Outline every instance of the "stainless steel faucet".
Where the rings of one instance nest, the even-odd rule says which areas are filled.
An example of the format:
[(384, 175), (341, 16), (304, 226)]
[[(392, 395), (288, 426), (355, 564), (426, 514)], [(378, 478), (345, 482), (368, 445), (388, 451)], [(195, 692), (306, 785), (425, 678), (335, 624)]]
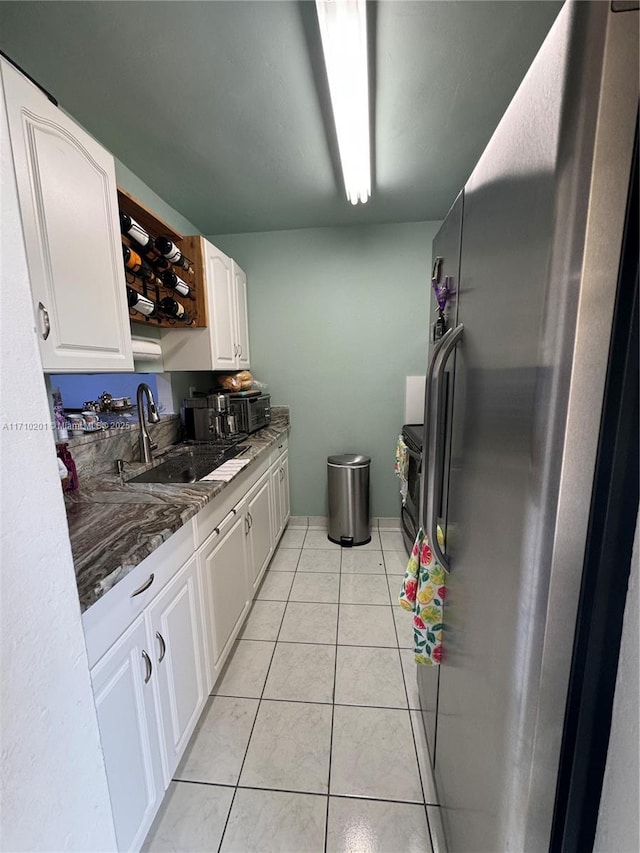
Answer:
[(152, 443), (145, 421), (144, 414), (143, 396), (147, 396), (148, 418), (149, 423), (156, 423), (160, 420), (151, 388), (145, 383), (140, 383), (137, 389), (137, 403), (140, 432), (139, 442), (140, 452), (140, 461), (147, 463), (152, 461), (152, 450), (157, 449), (157, 444)]

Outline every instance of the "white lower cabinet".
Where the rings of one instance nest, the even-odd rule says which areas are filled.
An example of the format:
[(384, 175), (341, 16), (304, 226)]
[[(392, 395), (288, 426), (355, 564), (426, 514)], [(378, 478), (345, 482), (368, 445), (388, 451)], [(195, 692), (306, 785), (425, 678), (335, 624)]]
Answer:
[(100, 661), (93, 667), (91, 675), (118, 846), (119, 851), (139, 850), (165, 792), (152, 672), (152, 651), (149, 646), (144, 614), (140, 615)]
[(91, 674), (119, 851), (139, 851), (203, 708), (238, 635), (289, 514), (288, 460), (286, 438), (253, 472), (208, 505), (83, 615), (87, 647), (93, 664)]
[(267, 472), (252, 490), (247, 498), (246, 527), (248, 550), (248, 558), (249, 578), (251, 586), (251, 598), (255, 594), (274, 549), (275, 542), (272, 531), (273, 522), (272, 491), (269, 474)]
[(207, 641), (208, 675), (207, 681), (210, 690), (222, 667), (251, 602), (247, 575), (246, 534), (246, 520), (244, 502), (233, 509), (201, 546), (198, 552), (202, 582), (204, 611)]
[(169, 782), (197, 722), (207, 696), (205, 677), (197, 561), (194, 554), (91, 670), (92, 681), (119, 851), (138, 850), (153, 820)]
[(281, 510), (283, 518), (283, 528), (290, 518), (290, 490), (289, 479), (288, 456), (286, 452), (281, 458), (281, 462), (282, 476), (280, 481), (281, 487), (280, 495), (281, 503)]
[(275, 542), (277, 542), (284, 528), (282, 509), (281, 507), (280, 488), (281, 472), (279, 466), (273, 465), (270, 470), (270, 485), (273, 508), (272, 529), (272, 535)]
[(157, 674), (156, 688), (158, 694), (166, 763), (166, 784), (170, 781), (196, 724), (208, 693), (205, 684), (204, 655), (197, 562), (195, 554), (154, 600), (148, 610), (148, 618), (153, 647), (153, 665)]
[(271, 467), (270, 472), (272, 498), (273, 508), (273, 532), (274, 540), (277, 542), (290, 516), (289, 491), (288, 458), (286, 450)]

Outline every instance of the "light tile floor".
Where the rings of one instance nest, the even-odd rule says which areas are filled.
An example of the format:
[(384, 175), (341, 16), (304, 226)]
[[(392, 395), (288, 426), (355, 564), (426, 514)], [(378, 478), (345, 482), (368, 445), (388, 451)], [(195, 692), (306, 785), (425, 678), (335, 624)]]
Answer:
[(145, 851), (278, 853), (433, 853), (440, 816), (428, 763), (411, 648), (411, 619), (395, 605), (407, 556), (399, 532), (392, 529), (377, 532), (371, 548), (342, 549), (329, 542), (321, 529), (290, 526), (283, 536), (231, 658), (214, 689), (145, 843)]

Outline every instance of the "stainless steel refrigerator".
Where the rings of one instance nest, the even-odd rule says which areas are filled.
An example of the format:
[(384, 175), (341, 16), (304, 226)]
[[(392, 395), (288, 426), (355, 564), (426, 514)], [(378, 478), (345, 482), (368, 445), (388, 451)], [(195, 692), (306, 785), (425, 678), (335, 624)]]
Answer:
[(637, 508), (637, 179), (638, 3), (567, 2), (433, 244), (435, 274), (450, 290), (443, 333), (432, 345), (427, 377), (421, 522), (434, 545), (438, 524), (445, 535), (440, 561), (449, 569), (444, 625), (445, 660), (440, 667), (418, 666), (420, 696), (443, 825), (450, 851), (586, 851), (593, 838), (612, 697), (620, 629)]

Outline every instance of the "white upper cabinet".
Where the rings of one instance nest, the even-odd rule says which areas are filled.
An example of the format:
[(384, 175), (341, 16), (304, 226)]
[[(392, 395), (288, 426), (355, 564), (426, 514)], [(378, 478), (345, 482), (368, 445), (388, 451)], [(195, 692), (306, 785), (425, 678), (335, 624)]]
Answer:
[(211, 369), (215, 370), (236, 369), (238, 364), (238, 352), (236, 310), (235, 285), (232, 260), (210, 243), (204, 241), (206, 273), (207, 305), (208, 322), (211, 334), (212, 363)]
[(44, 371), (52, 372), (113, 372), (134, 370), (119, 227), (114, 161), (112, 156), (58, 108), (33, 84), (3, 60), (1, 67), (38, 336)]
[(245, 273), (233, 260), (212, 244), (202, 238), (202, 245), (206, 279), (207, 328), (189, 329), (162, 329), (161, 334), (164, 369), (169, 370), (235, 370), (248, 369), (250, 365), (247, 301), (247, 282)]
[(245, 272), (233, 260), (233, 275), (236, 305), (237, 355), (237, 367), (244, 370), (250, 368), (249, 334), (248, 323), (247, 296), (247, 281)]

